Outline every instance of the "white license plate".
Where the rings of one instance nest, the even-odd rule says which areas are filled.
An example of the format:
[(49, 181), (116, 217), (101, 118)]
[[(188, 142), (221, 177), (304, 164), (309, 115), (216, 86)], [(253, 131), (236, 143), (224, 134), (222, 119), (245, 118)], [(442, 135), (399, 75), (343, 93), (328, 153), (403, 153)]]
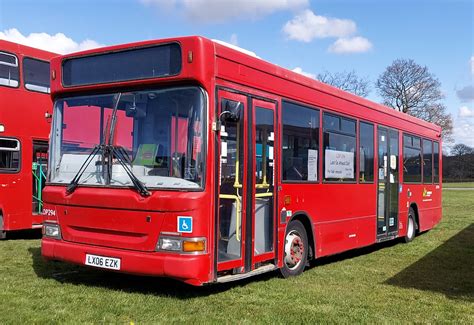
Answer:
[(88, 254), (86, 254), (85, 266), (86, 265), (107, 269), (120, 270), (121, 260), (117, 258), (107, 257)]

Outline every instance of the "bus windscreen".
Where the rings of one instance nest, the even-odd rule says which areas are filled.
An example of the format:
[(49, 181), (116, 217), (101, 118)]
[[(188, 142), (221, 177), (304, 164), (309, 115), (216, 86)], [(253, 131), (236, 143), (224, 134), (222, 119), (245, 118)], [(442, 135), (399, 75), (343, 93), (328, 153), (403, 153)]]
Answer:
[(110, 52), (102, 54), (72, 58), (65, 60), (62, 65), (63, 75), (62, 83), (66, 87), (88, 85), (137, 80), (178, 75), (181, 69), (181, 47), (176, 43), (155, 46), (129, 49), (124, 51)]

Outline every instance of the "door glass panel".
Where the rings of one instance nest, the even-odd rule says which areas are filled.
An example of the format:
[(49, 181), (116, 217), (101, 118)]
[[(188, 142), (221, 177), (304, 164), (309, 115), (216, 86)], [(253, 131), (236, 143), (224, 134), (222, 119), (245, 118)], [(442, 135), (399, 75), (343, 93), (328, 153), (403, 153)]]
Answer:
[(390, 208), (389, 209), (388, 228), (389, 232), (396, 231), (398, 228), (398, 199), (399, 177), (399, 149), (398, 132), (396, 131), (390, 130), (389, 149), (390, 147), (389, 154), (390, 155), (389, 162), (389, 180), (388, 178), (389, 186), (389, 204)]
[[(243, 116), (240, 116), (240, 120), (236, 121), (231, 119), (223, 121), (220, 134), (220, 170), (219, 185), (220, 189), (219, 200), (219, 218), (218, 241), (218, 262), (240, 259), (241, 255), (242, 231), (242, 214), (243, 206), (242, 197), (244, 192), (243, 181), (244, 141)], [(221, 111), (224, 111), (228, 100), (222, 100)]]
[(385, 221), (386, 201), (386, 192), (388, 165), (388, 142), (387, 131), (384, 129), (379, 129), (378, 132), (378, 202), (377, 225), (377, 234), (385, 233), (387, 229)]
[(274, 175), (274, 143), (275, 139), (273, 110), (256, 107), (255, 112), (255, 148), (256, 152), (255, 191), (255, 230), (254, 253), (256, 255), (273, 251), (273, 233)]

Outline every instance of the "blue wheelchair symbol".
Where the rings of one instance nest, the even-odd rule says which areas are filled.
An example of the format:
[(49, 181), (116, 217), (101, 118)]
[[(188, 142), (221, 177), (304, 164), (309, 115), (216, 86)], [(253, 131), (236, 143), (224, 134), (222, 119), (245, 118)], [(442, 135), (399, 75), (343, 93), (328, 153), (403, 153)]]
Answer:
[(178, 221), (177, 219), (178, 225), (178, 232), (183, 233), (192, 233), (193, 229), (193, 222), (192, 217), (186, 216), (178, 216)]

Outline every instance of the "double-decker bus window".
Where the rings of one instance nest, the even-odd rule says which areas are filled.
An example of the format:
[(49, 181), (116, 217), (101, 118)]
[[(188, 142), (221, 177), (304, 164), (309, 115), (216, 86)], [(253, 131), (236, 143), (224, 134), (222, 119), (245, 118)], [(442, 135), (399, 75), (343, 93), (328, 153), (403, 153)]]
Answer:
[(16, 56), (5, 52), (0, 52), (0, 85), (11, 87), (18, 87), (19, 83), (19, 73), (18, 60)]
[(433, 142), (433, 162), (434, 164), (433, 169), (434, 183), (439, 183), (439, 143), (437, 142)]
[(422, 180), (421, 171), (422, 173), (421, 154), (421, 141), (419, 137), (404, 135), (403, 154), (404, 166), (404, 172), (403, 176), (404, 182), (416, 183), (420, 183)]
[(20, 168), (20, 143), (17, 139), (4, 138), (0, 138), (0, 173), (7, 173), (18, 172)]
[(359, 157), (359, 181), (362, 182), (372, 183), (374, 179), (374, 127), (372, 124), (361, 122), (360, 125), (360, 130)]
[(356, 121), (354, 120), (328, 113), (324, 113), (323, 122), (323, 128), (324, 134), (323, 138), (324, 154), (324, 180), (329, 181), (355, 181), (356, 151)]
[(319, 110), (314, 109), (288, 102), (283, 102), (282, 107), (283, 133), (282, 137), (283, 141), (283, 149), (282, 153), (283, 159), (283, 180), (300, 181), (318, 181), (318, 167), (319, 129), (320, 125)]
[(49, 62), (39, 60), (30, 58), (24, 58), (23, 63), (23, 74), (24, 84), (25, 88), (32, 91), (36, 91), (44, 93), (50, 93), (50, 80), (49, 76), (50, 66)]
[(424, 139), (423, 140), (423, 183), (428, 184), (434, 183), (433, 182), (432, 176), (433, 166), (432, 145), (432, 141)]

